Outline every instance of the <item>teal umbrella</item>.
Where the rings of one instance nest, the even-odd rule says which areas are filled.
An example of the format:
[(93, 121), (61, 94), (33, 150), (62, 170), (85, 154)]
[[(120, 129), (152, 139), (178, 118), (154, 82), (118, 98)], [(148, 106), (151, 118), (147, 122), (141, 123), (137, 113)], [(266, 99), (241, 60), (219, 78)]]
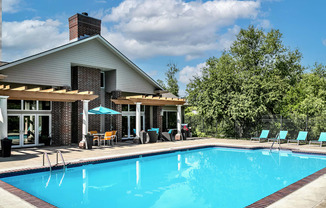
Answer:
[(94, 108), (88, 111), (90, 115), (91, 114), (111, 114), (109, 115), (122, 114), (119, 112), (115, 111), (111, 109), (100, 106), (95, 108)]

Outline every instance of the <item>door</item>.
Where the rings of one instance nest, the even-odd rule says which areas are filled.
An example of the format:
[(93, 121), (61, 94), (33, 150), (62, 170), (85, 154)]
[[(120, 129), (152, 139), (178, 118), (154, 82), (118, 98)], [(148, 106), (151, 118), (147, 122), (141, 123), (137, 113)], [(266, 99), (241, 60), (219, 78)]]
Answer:
[[(134, 130), (136, 127), (136, 116), (134, 115), (135, 113), (131, 115), (122, 115), (122, 134), (124, 138), (132, 138), (135, 134)], [(141, 113), (141, 130), (145, 130), (147, 129), (144, 129), (145, 123), (145, 118), (144, 113)], [(128, 114), (130, 114), (129, 112)]]
[(23, 146), (35, 145), (36, 143), (36, 115), (23, 115), (22, 128), (23, 132), (21, 144), (23, 144)]
[(38, 136), (38, 141), (36, 141), (36, 144), (43, 143), (44, 143), (45, 139), (47, 139), (50, 135), (51, 137), (51, 120), (50, 115), (38, 115)]
[(15, 146), (21, 146), (21, 127), (20, 129), (21, 123), (21, 115), (8, 115), (8, 139), (11, 139), (12, 141), (12, 145)]

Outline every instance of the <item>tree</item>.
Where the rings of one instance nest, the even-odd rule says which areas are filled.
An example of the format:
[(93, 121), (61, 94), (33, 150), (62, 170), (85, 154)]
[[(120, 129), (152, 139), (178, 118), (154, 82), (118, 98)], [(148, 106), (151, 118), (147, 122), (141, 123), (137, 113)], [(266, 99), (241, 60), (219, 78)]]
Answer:
[[(204, 68), (201, 77), (196, 77), (187, 85), (188, 98), (188, 102), (195, 106), (199, 113), (207, 120), (214, 119), (228, 125), (238, 126), (240, 135), (245, 134), (249, 135), (255, 128), (262, 115), (280, 113), (282, 102), (284, 97), (293, 85), (300, 80), (304, 68), (300, 65), (301, 55), (298, 50), (292, 51), (283, 45), (281, 40), (282, 34), (277, 30), (272, 30), (267, 33), (250, 25), (247, 30), (242, 29), (228, 51), (226, 51), (218, 58), (213, 57), (207, 60), (207, 68)], [(222, 132), (227, 134), (229, 132)]]
[(163, 89), (167, 89), (167, 88), (163, 80), (159, 79), (158, 78), (157, 82)]
[(167, 64), (168, 69), (165, 73), (166, 79), (165, 77), (166, 84), (161, 80), (159, 79), (157, 80), (158, 84), (171, 93), (178, 97), (179, 97), (179, 88), (178, 81), (176, 77), (176, 75), (179, 71), (179, 69), (176, 64), (172, 63), (168, 63), (170, 64)]
[(164, 74), (166, 75), (167, 89), (168, 91), (178, 97), (179, 97), (179, 90), (178, 81), (176, 77), (176, 75), (179, 71), (176, 64), (172, 63), (170, 63), (166, 66), (168, 66), (168, 71)]

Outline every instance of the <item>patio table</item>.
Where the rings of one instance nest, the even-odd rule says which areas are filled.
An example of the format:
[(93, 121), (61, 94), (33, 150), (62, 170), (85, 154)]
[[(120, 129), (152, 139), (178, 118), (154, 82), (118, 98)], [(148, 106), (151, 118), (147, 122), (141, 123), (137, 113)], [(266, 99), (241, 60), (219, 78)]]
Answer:
[(103, 137), (104, 137), (105, 133), (96, 133), (91, 135), (96, 136), (97, 136), (98, 140), (97, 138), (98, 142), (98, 146), (100, 146), (100, 138)]

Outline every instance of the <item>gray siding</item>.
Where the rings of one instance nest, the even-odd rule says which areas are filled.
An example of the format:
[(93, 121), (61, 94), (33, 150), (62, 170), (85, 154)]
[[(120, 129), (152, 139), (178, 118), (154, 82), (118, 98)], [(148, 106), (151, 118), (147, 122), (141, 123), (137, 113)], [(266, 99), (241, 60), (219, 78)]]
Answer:
[(116, 81), (115, 85), (116, 89), (110, 88), (112, 90), (119, 90), (129, 92), (143, 93), (152, 94), (156, 87), (150, 82), (140, 73), (133, 68), (123, 60), (113, 53), (110, 48), (104, 45), (98, 39), (93, 39), (88, 41), (42, 57), (2, 70), (1, 73), (9, 76), (2, 82), (8, 82), (25, 84), (32, 83), (36, 85), (65, 86), (71, 86), (71, 65), (77, 65), (98, 68), (104, 71), (116, 70)]
[(108, 92), (115, 91), (116, 89), (116, 70), (111, 70), (113, 71), (109, 71), (105, 72), (105, 91)]

